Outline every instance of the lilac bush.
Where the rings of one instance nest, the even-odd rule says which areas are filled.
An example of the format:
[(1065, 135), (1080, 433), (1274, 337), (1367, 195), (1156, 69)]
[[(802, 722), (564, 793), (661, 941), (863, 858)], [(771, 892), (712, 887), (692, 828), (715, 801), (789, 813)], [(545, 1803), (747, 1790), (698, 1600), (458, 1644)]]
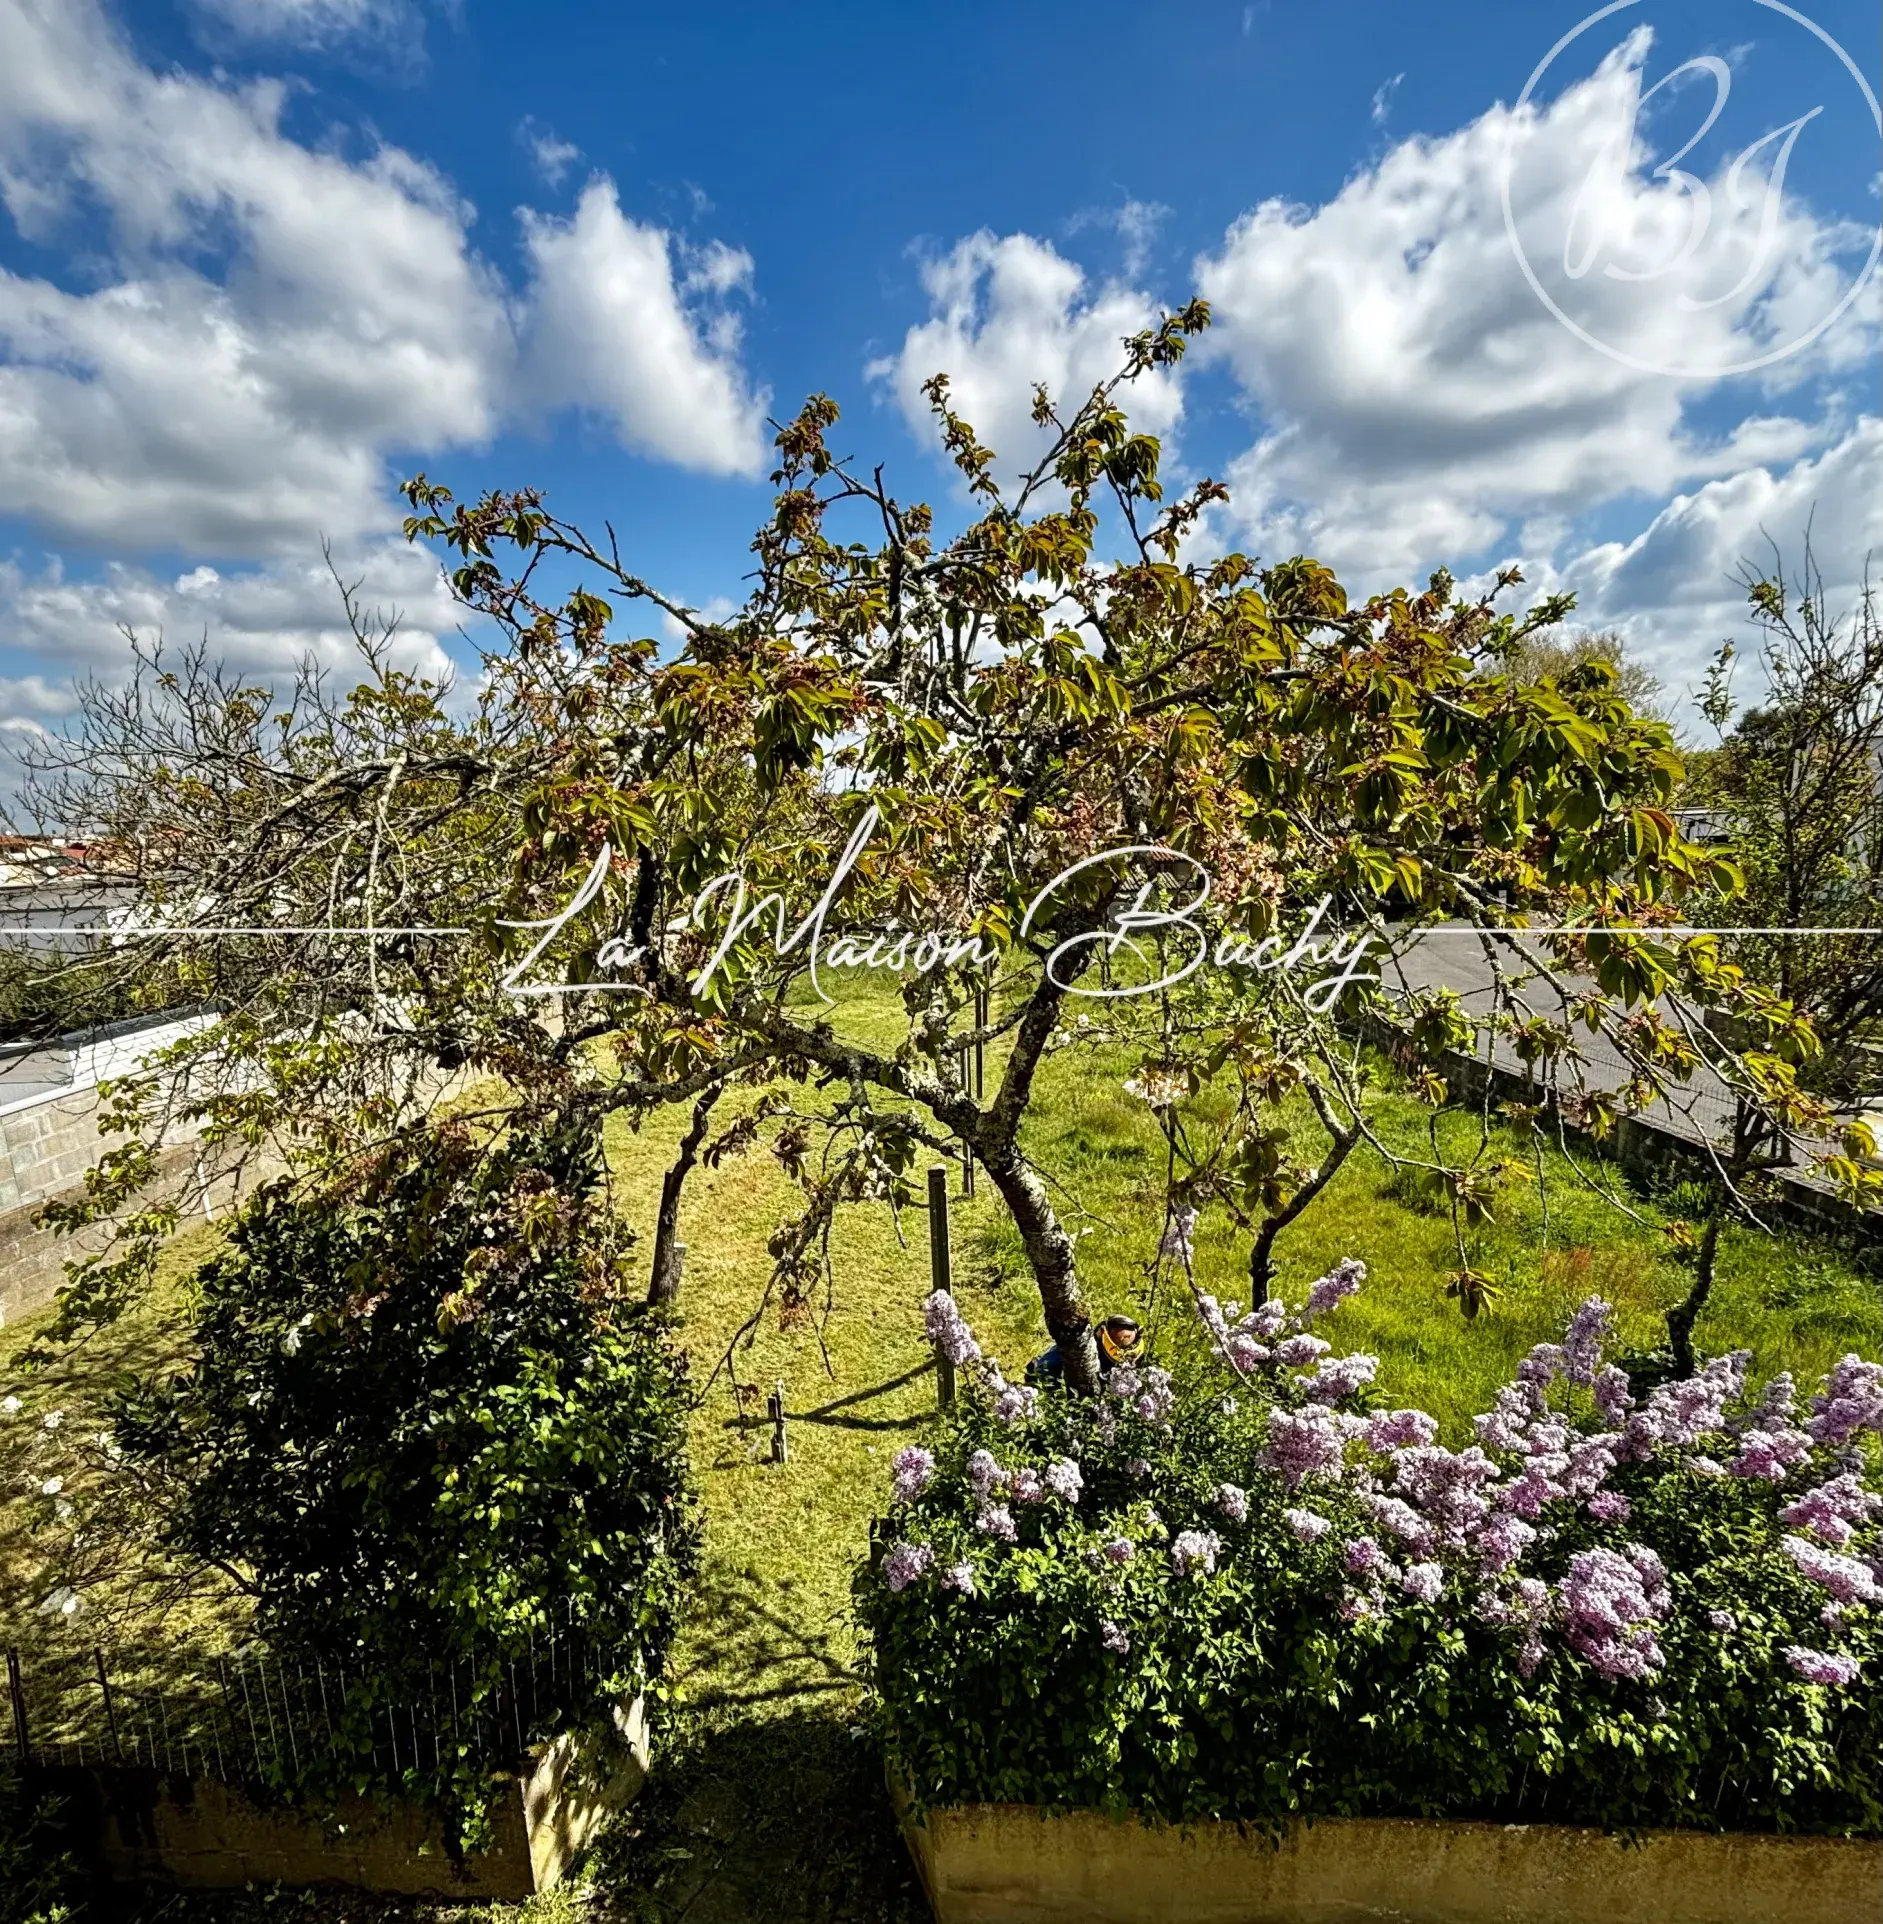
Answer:
[[(1117, 1367), (1096, 1400), (1049, 1394), (1022, 1411), (952, 1304), (927, 1306), (931, 1330), (968, 1360), (970, 1383), (935, 1454), (903, 1452), (893, 1470), (897, 1544), (857, 1587), (897, 1740), (924, 1796), (1086, 1803), (1178, 1817), (1309, 1809), (1883, 1831), (1883, 1492), (1883, 1367), (1849, 1355), (1807, 1396), (1784, 1375), (1751, 1387), (1744, 1352), (1711, 1359), (1688, 1379), (1639, 1388), (1608, 1355), (1612, 1315), (1598, 1297), (1579, 1306), (1557, 1342), (1535, 1347), (1463, 1439), (1447, 1442), (1427, 1412), (1372, 1405), (1376, 1359), (1339, 1350), (1326, 1327), (1366, 1278), (1351, 1260), (1312, 1283), (1299, 1307), (1197, 1301), (1208, 1367), (1181, 1382), (1148, 1359)], [(966, 1745), (948, 1733), (979, 1704), (987, 1713)], [(1154, 1733), (1186, 1731), (1181, 1753)], [(925, 1706), (948, 1702), (948, 1729)]]

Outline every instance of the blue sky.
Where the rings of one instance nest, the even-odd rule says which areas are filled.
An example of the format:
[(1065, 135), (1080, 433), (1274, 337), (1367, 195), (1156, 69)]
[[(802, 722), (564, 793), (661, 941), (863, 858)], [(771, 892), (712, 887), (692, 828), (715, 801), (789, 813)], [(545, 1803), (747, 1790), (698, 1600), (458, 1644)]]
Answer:
[(612, 518), (635, 565), (690, 601), (737, 595), (744, 545), (765, 504), (763, 418), (822, 388), (844, 406), (840, 444), (956, 512), (914, 389), (942, 367), (990, 440), (1024, 453), (1031, 381), (1077, 390), (1110, 370), (1120, 335), (1201, 289), (1219, 315), (1203, 353), (1135, 400), (1181, 473), (1223, 475), (1235, 493), (1208, 538), (1267, 555), (1319, 552), (1362, 588), (1519, 559), (1537, 588), (1575, 588), (1591, 621), (1620, 626), (1679, 689), (1739, 620), (1730, 573), (1770, 535), (1795, 554), (1809, 519), (1825, 571), (1846, 595), (1883, 531), (1877, 280), (1860, 285), (1878, 223), (1880, 19), (1870, 0), (1822, 0), (1805, 23), (1763, 0), (1637, 0), (1574, 36), (1517, 113), (1525, 82), (1588, 8), (1325, 0), (1194, 6), (660, 7), (387, 0), (0, 0), (0, 731), (59, 726), (74, 674), (124, 672), (123, 627), (210, 642), (251, 673), (341, 647), (320, 541), (377, 597), (404, 607), (414, 656), (465, 655), (433, 570), (396, 541), (395, 480), (421, 466), (459, 488), (534, 482), (577, 519)]

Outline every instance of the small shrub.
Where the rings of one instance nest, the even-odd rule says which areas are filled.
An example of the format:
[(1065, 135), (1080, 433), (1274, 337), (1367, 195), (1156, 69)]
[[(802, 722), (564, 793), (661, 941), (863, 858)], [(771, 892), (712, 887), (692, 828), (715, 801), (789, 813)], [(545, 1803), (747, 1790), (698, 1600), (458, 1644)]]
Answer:
[[(333, 1749), (300, 1761), (292, 1789), (384, 1788), (430, 1797), (456, 1809), (474, 1834), (495, 1759), (458, 1751), (387, 1776), (373, 1758), (373, 1722), (390, 1706), (425, 1702), (437, 1665), (471, 1673), (469, 1711), (502, 1699), (507, 1671), (550, 1635), (574, 1633), (600, 1661), (586, 1713), (659, 1680), (683, 1586), (696, 1562), (697, 1526), (686, 1466), (681, 1367), (657, 1315), (631, 1298), (592, 1138), (520, 1135), (492, 1147), (449, 1123), (391, 1147), (348, 1177), (308, 1192), (281, 1183), (261, 1191), (202, 1274), (193, 1367), (122, 1409), (117, 1432), (128, 1455), (174, 1487), (166, 1533), (178, 1551), (230, 1569), (254, 1598), (254, 1628), (279, 1657), (358, 1678)], [(523, 1729), (518, 1748), (552, 1733)]]
[(1424, 1412), (1369, 1408), (1374, 1358), (1337, 1355), (1315, 1328), (1365, 1272), (1347, 1263), (1316, 1283), (1302, 1311), (1199, 1304), (1222, 1375), (1182, 1391), (1158, 1368), (1119, 1366), (1096, 1402), (1007, 1386), (944, 1298), (930, 1299), (930, 1332), (981, 1385), (963, 1398), (936, 1451), (902, 1451), (879, 1562), (859, 1574), (856, 1593), (893, 1742), (920, 1801), (1072, 1804), (1173, 1822), (1211, 1817), (1275, 1823), (1297, 1812), (1875, 1833), (1883, 1830), (1883, 1497), (1876, 1492), (1883, 1367), (1847, 1356), (1804, 1410), (1784, 1377), (1749, 1395), (1742, 1352), (1641, 1395), (1602, 1354), (1609, 1310), (1593, 1298), (1572, 1319), (1563, 1342), (1534, 1349), (1460, 1452), (1442, 1448)]

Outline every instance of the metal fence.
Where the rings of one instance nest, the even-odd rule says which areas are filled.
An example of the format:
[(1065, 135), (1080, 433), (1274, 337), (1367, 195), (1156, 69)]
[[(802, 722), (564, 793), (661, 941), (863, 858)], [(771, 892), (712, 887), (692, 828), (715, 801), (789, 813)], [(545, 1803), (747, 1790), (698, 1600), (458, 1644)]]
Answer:
[(499, 1668), (499, 1687), (476, 1689), (470, 1665), (437, 1664), (394, 1700), (379, 1680), (336, 1664), (293, 1662), (254, 1646), (224, 1655), (87, 1650), (6, 1654), (8, 1724), (0, 1734), (23, 1763), (50, 1766), (125, 1764), (230, 1782), (291, 1783), (312, 1761), (341, 1752), (392, 1777), (469, 1760), (492, 1770), (518, 1767), (533, 1738), (591, 1716), (599, 1682), (612, 1667), (588, 1638), (573, 1630), (542, 1638)]

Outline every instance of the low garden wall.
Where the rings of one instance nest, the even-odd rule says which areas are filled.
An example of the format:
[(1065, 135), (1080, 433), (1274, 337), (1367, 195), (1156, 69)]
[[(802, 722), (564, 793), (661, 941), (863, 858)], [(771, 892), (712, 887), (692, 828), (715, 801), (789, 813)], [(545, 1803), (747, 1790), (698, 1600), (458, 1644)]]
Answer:
[(1325, 1819), (1293, 1825), (1277, 1843), (1258, 1831), (1218, 1822), (1185, 1829), (1150, 1829), (1088, 1812), (1053, 1813), (1020, 1805), (933, 1809), (918, 1821), (891, 1784), (937, 1924), (1348, 1924), (1720, 1924), (1874, 1924), (1883, 1913), (1883, 1841), (1656, 1831), (1631, 1844), (1592, 1829), (1380, 1819)]
[(630, 1803), (645, 1781), (648, 1763), (644, 1706), (638, 1701), (616, 1713), (614, 1728), (567, 1735), (544, 1748), (527, 1776), (500, 1779), (490, 1806), (491, 1845), (474, 1854), (454, 1850), (438, 1817), (414, 1805), (381, 1806), (351, 1794), (320, 1815), (256, 1798), (236, 1783), (138, 1765), (53, 1766), (34, 1773), (45, 1789), (64, 1801), (66, 1823), (80, 1860), (110, 1883), (235, 1890), (251, 1884), (346, 1886), (385, 1894), (518, 1901), (557, 1885), (608, 1815)]

